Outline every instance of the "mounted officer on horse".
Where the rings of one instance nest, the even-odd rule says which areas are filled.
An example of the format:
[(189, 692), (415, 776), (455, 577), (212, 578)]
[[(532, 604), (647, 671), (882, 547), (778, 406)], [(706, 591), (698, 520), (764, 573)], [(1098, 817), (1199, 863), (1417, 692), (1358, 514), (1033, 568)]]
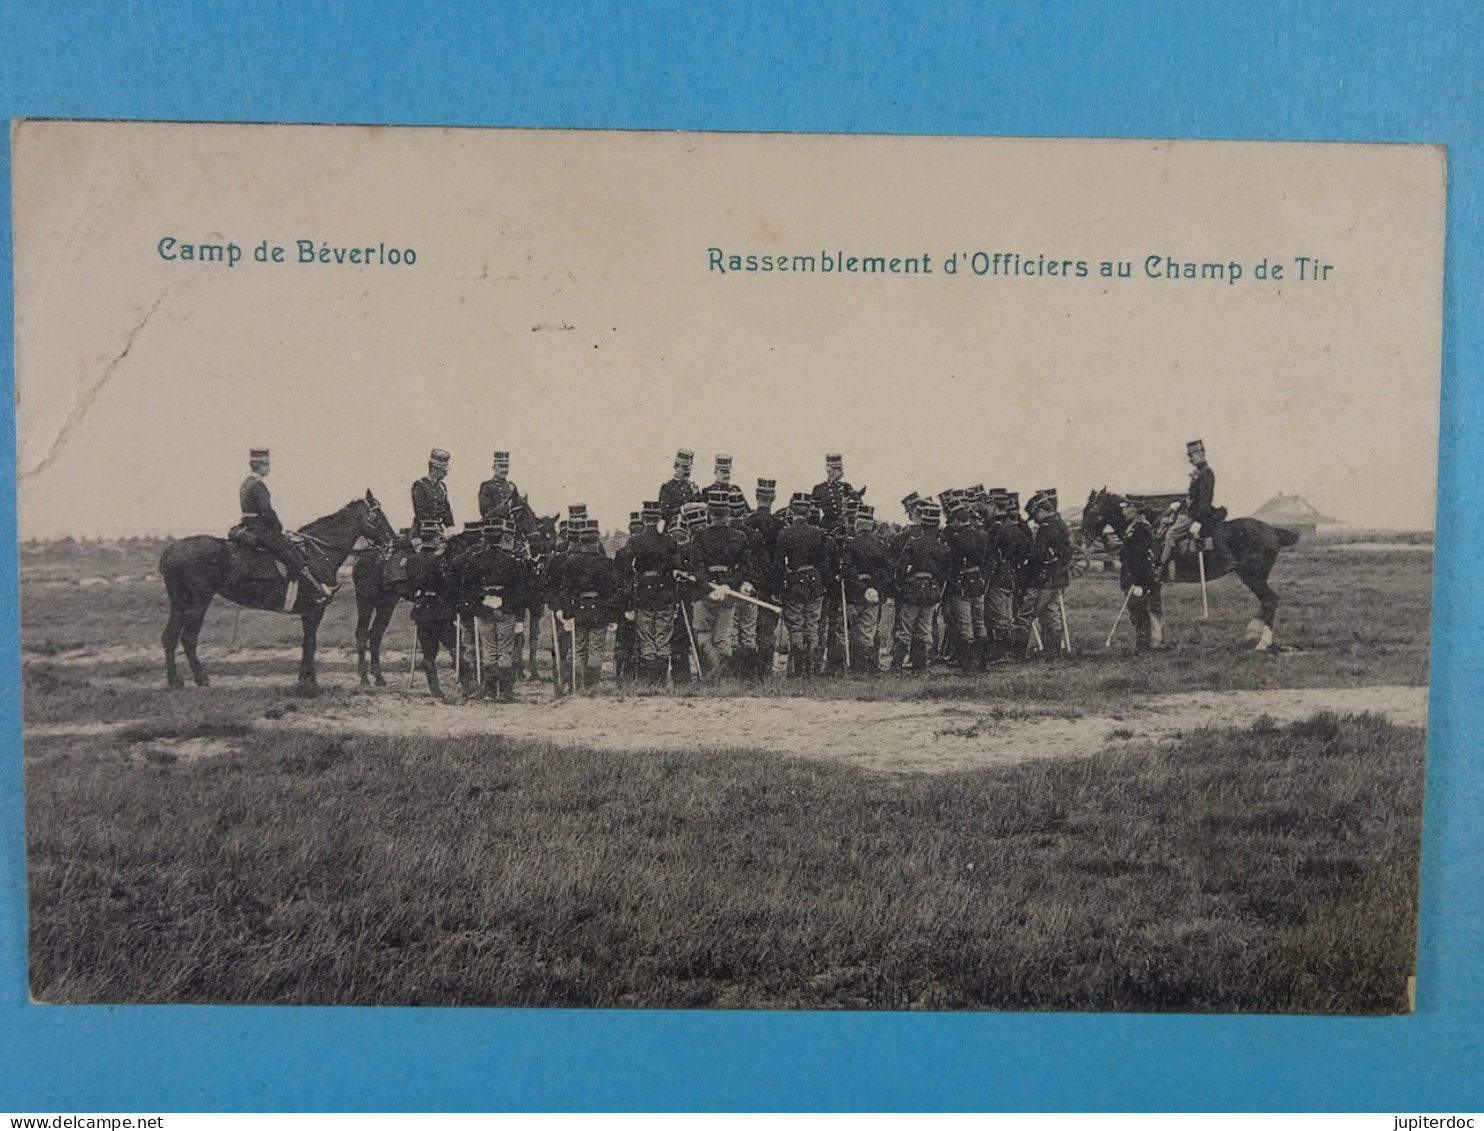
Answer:
[(202, 535), (173, 542), (161, 555), (159, 568), (171, 607), (163, 637), (168, 682), (173, 688), (184, 685), (174, 662), (177, 645), (183, 646), (196, 684), (205, 686), (209, 681), (196, 653), (199, 631), (212, 601), (219, 595), (243, 607), (299, 615), (303, 625), (303, 646), (299, 682), (302, 687), (314, 687), (316, 635), (341, 565), (362, 540), (374, 542), (391, 536), (391, 528), (370, 490), (335, 513), (305, 525), (296, 535), (284, 530), (263, 480), (270, 466), (267, 449), (252, 449), (250, 461), (252, 472), (239, 491), (242, 520), (225, 539)]

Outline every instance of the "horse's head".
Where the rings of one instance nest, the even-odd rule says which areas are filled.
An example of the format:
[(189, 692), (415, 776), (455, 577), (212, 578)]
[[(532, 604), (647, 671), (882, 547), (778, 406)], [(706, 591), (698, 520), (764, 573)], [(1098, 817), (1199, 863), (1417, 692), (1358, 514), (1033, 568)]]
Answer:
[(529, 518), (528, 528), (520, 532), (525, 536), (532, 557), (538, 557), (550, 552), (556, 543), (557, 523), (557, 516), (537, 516), (527, 507)]
[(1120, 529), (1123, 524), (1117, 497), (1112, 494), (1105, 487), (1091, 491), (1081, 517), (1081, 531), (1084, 542), (1093, 543), (1101, 542), (1104, 528), (1110, 525)]
[(368, 488), (362, 501), (366, 509), (361, 519), (358, 535), (366, 538), (375, 543), (389, 542), (395, 538), (395, 532), (380, 503), (375, 498), (372, 491)]

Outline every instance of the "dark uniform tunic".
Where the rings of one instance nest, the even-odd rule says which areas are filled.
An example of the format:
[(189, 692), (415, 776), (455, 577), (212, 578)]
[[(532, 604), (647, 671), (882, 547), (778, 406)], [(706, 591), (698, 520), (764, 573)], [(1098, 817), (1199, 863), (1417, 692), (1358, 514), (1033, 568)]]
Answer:
[[(839, 543), (840, 573), (844, 583), (845, 597), (850, 613), (851, 666), (854, 670), (870, 673), (880, 671), (876, 636), (882, 603), (886, 600), (891, 588), (892, 562), (885, 543), (872, 531), (857, 531)], [(875, 601), (867, 601), (867, 590), (875, 590)]]
[(836, 480), (827, 480), (813, 487), (811, 494), (813, 505), (823, 512), (822, 526), (827, 530), (832, 530), (844, 523), (846, 512), (855, 508), (860, 503), (860, 494), (847, 482), (842, 479)]
[(690, 479), (671, 478), (661, 485), (657, 496), (666, 529), (670, 529), (682, 506), (687, 503), (701, 501), (702, 497), (699, 487)]
[(753, 543), (746, 530), (723, 522), (704, 527), (693, 535), (692, 570), (700, 582), (707, 583), (701, 599), (694, 601), (692, 626), (706, 674), (710, 674), (721, 662), (733, 656), (736, 609), (732, 602), (712, 599), (710, 586), (723, 585), (736, 589), (750, 581), (754, 572)]
[[(1148, 653), (1151, 649), (1151, 615), (1161, 615), (1160, 584), (1153, 530), (1148, 520), (1140, 514), (1125, 531), (1120, 549), (1120, 587), (1128, 595), (1128, 611), (1135, 630), (1135, 653)], [(1143, 589), (1142, 595), (1134, 596), (1129, 592), (1134, 586)]]
[(411, 494), (414, 517), (413, 527), (415, 531), (423, 520), (438, 520), (446, 528), (454, 526), (454, 520), (445, 480), (435, 479), (431, 476), (426, 476), (413, 483)]
[(740, 502), (748, 506), (745, 495), (739, 486), (731, 482), (723, 482), (718, 479), (700, 493), (700, 499), (709, 500), (713, 491), (724, 491), (732, 503)]
[(807, 522), (792, 521), (778, 535), (776, 552), (783, 578), (783, 619), (789, 636), (791, 669), (796, 676), (813, 675), (820, 646), (820, 629), (825, 591), (833, 585), (838, 567), (836, 543), (822, 529)]
[(444, 552), (424, 548), (411, 556), (408, 565), (408, 584), (412, 602), (412, 618), (417, 628), (417, 643), (431, 692), (441, 696), (436, 663), (440, 646), (453, 653), (456, 646), (454, 623), (457, 594)]
[(635, 647), (640, 676), (655, 682), (662, 682), (673, 639), (679, 595), (675, 573), (681, 566), (680, 549), (672, 535), (647, 527), (633, 535), (615, 560), (628, 595), (628, 601), (634, 613)]
[(947, 543), (936, 529), (922, 527), (920, 533), (905, 542), (896, 569), (896, 587), (902, 611), (899, 627), (908, 636), (910, 656), (914, 670), (921, 672), (927, 669), (933, 641), (933, 615), (949, 577), (951, 569), (951, 556)]
[(987, 627), (994, 654), (1002, 658), (1008, 656), (1025, 642), (1019, 640), (1016, 616), (1016, 591), (1023, 564), (1030, 553), (1031, 539), (1028, 532), (1014, 516), (1006, 514), (991, 519), (986, 531), (989, 536), (987, 561), (988, 569), (988, 587), (986, 595), (986, 613)]
[[(743, 520), (745, 525), (756, 537), (753, 544), (754, 572), (752, 580), (759, 597), (776, 605), (782, 605), (783, 577), (776, 551), (778, 537), (784, 526), (783, 517), (760, 505)], [(756, 606), (754, 673), (759, 678), (765, 677), (773, 671), (776, 636), (781, 614)]]
[(1046, 654), (1054, 654), (1065, 647), (1067, 638), (1063, 621), (1060, 595), (1070, 583), (1070, 565), (1072, 554), (1070, 532), (1058, 515), (1052, 514), (1039, 523), (1034, 535), (1026, 566), (1027, 591), (1018, 606), (1017, 619), (1028, 648), (1032, 634), (1032, 625), (1038, 625), (1042, 647)]
[(582, 544), (569, 551), (560, 561), (555, 579), (559, 606), (574, 622), (574, 646), (577, 666), (583, 671), (585, 682), (596, 683), (601, 667), (602, 648), (606, 637), (607, 626), (617, 617), (618, 581), (612, 563), (599, 545)]
[(478, 505), (481, 518), (486, 519), (493, 517), (508, 517), (512, 512), (519, 497), (519, 491), (515, 484), (507, 479), (497, 477), (483, 482), (480, 486), (478, 494)]
[(248, 534), (250, 540), (269, 552), (295, 573), (301, 573), (307, 568), (307, 561), (303, 553), (286, 538), (283, 526), (272, 505), (269, 488), (262, 476), (255, 473), (246, 477), (239, 490), (239, 497), (242, 527)]
[(1202, 463), (1195, 468), (1192, 474), (1188, 492), (1187, 511), (1191, 519), (1204, 525), (1218, 520), (1219, 516), (1214, 504), (1215, 475), (1209, 465)]
[(949, 628), (955, 635), (958, 645), (958, 658), (965, 667), (971, 666), (976, 659), (973, 647), (987, 638), (985, 619), (985, 597), (988, 579), (987, 572), (991, 539), (986, 531), (968, 523), (953, 523), (944, 534), (951, 556), (950, 574), (945, 596), (945, 613)]

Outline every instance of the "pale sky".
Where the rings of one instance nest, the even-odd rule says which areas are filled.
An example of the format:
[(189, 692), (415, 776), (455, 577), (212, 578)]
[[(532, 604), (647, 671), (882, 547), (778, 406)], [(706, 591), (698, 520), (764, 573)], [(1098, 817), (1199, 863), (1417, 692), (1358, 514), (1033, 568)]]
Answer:
[[(657, 491), (679, 446), (693, 449), (702, 486), (725, 451), (750, 498), (757, 476), (777, 478), (782, 502), (824, 478), (824, 454), (836, 451), (882, 517), (898, 519), (901, 495), (958, 486), (1057, 487), (1065, 508), (1078, 509), (1090, 489), (1183, 490), (1186, 440), (1203, 437), (1218, 478), (1216, 501), (1240, 516), (1283, 490), (1355, 525), (1431, 528), (1435, 509), (1444, 166), (1440, 148), (1394, 146), (66, 123), (23, 123), (13, 131), (16, 261), (19, 536), (223, 533), (234, 519), (250, 446), (272, 448), (274, 503), (289, 526), (303, 524), (372, 488), (398, 526), (411, 520), (409, 489), (435, 445), (453, 452), (450, 488), (457, 519), (470, 520), (495, 449), (513, 452), (512, 476), (543, 514), (578, 501), (610, 528)], [(930, 273), (907, 274), (715, 272), (711, 247), (736, 255), (929, 257)], [(973, 275), (976, 251), (1088, 263), (1088, 277)], [(412, 247), (415, 265), (299, 264), (297, 240), (333, 247)], [(1242, 266), (1238, 281), (1149, 278), (1148, 257)], [(165, 237), (181, 245), (237, 243), (245, 257), (235, 267), (160, 257)], [(1331, 264), (1328, 280), (1298, 279), (1299, 255)], [(282, 264), (255, 262), (259, 242), (285, 248)], [(1131, 263), (1131, 278), (1099, 278), (1102, 261)], [(1282, 281), (1254, 277), (1261, 261), (1285, 265)]]

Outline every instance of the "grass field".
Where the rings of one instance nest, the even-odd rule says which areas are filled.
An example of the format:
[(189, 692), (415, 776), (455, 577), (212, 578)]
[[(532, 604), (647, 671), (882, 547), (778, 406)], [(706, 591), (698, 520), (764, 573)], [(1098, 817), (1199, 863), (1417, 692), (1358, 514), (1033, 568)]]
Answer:
[[(286, 710), (333, 715), (358, 699), (343, 653), (325, 665), (319, 699), (290, 699), (297, 622), (267, 614), (243, 614), (235, 652), (211, 660), (221, 674), (272, 678), (167, 692), (156, 644), (165, 609), (147, 546), (22, 553), (22, 626), (32, 993), (41, 1000), (787, 1008), (975, 1008), (1367, 1012), (1405, 1011), (1415, 942), (1424, 731), (1368, 715), (1190, 730), (1176, 741), (1089, 748), (1083, 754), (935, 774), (876, 773), (756, 747), (613, 751), (503, 737), (493, 712), (488, 733), (466, 738), (285, 730), (264, 721)], [(1240, 645), (1251, 598), (1231, 579), (1212, 587), (1213, 619), (1200, 622), (1198, 589), (1166, 591), (1175, 652), (1143, 663), (1100, 645), (1119, 605), (1112, 577), (1092, 575), (1067, 594), (1079, 659), (961, 676), (765, 685), (763, 696), (949, 702), (986, 713), (1130, 711), (1174, 691), (1426, 684), (1431, 552), (1374, 548), (1321, 545), (1284, 555), (1273, 582), (1282, 595), (1278, 656), (1255, 656)], [(349, 645), (351, 601), (336, 600), (320, 636), (329, 648)], [(233, 613), (219, 605), (208, 619), (203, 645), (226, 645)], [(698, 710), (738, 685), (687, 690)]]

